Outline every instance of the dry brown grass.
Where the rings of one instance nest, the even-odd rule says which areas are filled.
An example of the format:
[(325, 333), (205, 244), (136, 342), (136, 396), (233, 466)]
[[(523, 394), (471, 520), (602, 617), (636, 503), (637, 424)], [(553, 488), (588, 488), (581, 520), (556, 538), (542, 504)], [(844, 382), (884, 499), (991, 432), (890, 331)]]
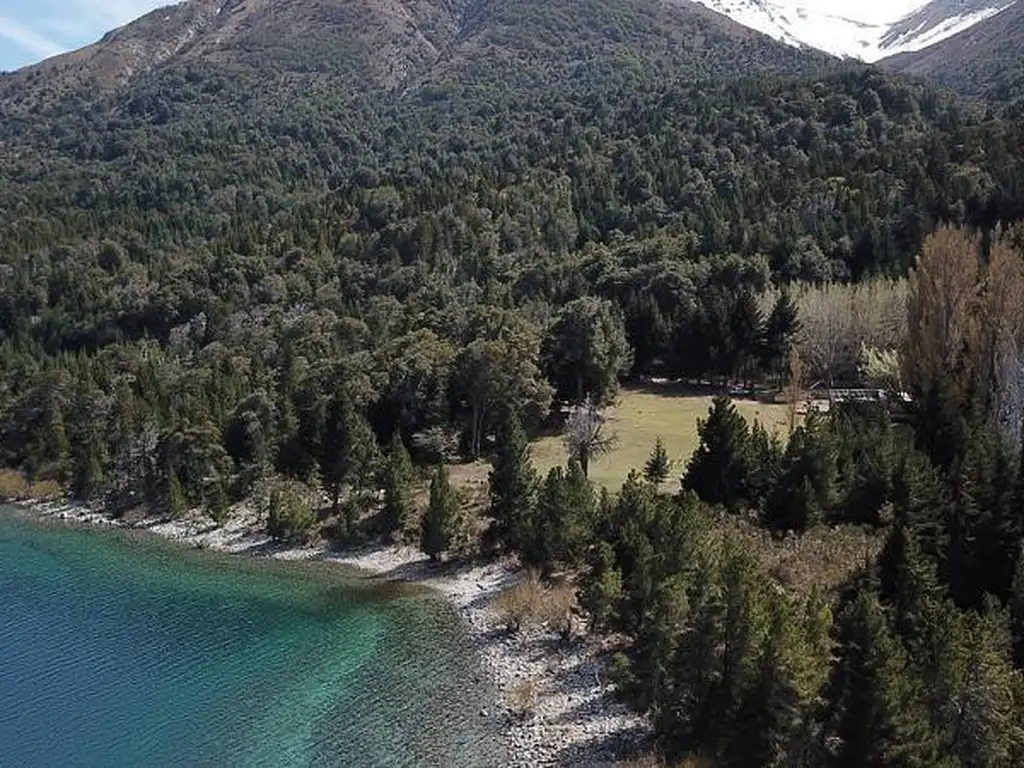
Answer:
[(24, 498), (27, 494), (29, 489), (29, 485), (26, 479), (19, 471), (4, 469), (0, 471), (0, 500), (12, 500)]
[(60, 499), (63, 495), (63, 489), (60, 483), (52, 479), (41, 479), (31, 484), (24, 475), (16, 470), (2, 469), (0, 473), (0, 500), (14, 501), (18, 500), (51, 501)]
[(569, 616), (575, 604), (575, 588), (568, 580), (553, 584), (545, 584), (535, 571), (529, 571), (518, 583), (503, 590), (495, 599), (494, 607), (498, 615), (510, 622), (514, 622), (524, 626), (538, 626), (558, 624)]
[(882, 535), (850, 526), (835, 527), (819, 525), (800, 536), (790, 535), (783, 539), (775, 537), (769, 532), (747, 521), (722, 513), (716, 521), (714, 532), (723, 541), (726, 537), (741, 540), (755, 556), (767, 574), (785, 588), (806, 594), (814, 587), (831, 589), (839, 585), (852, 572), (875, 558), (884, 543)]
[(29, 495), (32, 499), (43, 501), (56, 500), (62, 497), (63, 493), (62, 485), (55, 480), (39, 480), (31, 485), (29, 491)]
[(529, 717), (535, 710), (539, 699), (540, 685), (535, 679), (520, 681), (509, 693), (507, 698), (510, 706), (516, 714), (522, 717)]

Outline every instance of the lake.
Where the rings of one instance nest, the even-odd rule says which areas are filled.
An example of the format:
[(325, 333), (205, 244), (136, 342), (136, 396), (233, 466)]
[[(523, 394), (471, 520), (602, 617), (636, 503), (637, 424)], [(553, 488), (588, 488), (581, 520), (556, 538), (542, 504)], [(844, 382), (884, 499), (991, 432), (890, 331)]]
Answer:
[(495, 700), (457, 615), (444, 600), (424, 590), (375, 582), (323, 563), (289, 563), (195, 551), (131, 531), (85, 529), (30, 520), (12, 508), (0, 507), (0, 766), (226, 766), (494, 766), (502, 761), (496, 723), (480, 713)]

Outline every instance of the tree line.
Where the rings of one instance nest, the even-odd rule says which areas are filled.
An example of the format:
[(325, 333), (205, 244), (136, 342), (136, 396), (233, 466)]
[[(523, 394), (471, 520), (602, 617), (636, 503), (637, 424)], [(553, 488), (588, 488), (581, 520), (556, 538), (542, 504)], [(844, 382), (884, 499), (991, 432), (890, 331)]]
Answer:
[[(701, 757), (720, 766), (919, 766), (1018, 765), (1024, 758), (1024, 721), (1020, 704), (1024, 689), (1024, 456), (1005, 416), (1006, 384), (999, 364), (1014, 353), (1013, 319), (1020, 311), (1011, 288), (1024, 254), (1001, 239), (986, 249), (964, 231), (944, 228), (929, 239), (909, 279), (908, 334), (904, 340), (905, 384), (914, 396), (906, 412), (894, 415), (880, 404), (841, 406), (823, 415), (813, 413), (782, 442), (758, 424), (748, 425), (727, 398), (717, 398), (700, 426), (700, 445), (687, 466), (680, 493), (665, 493), (665, 450), (656, 445), (643, 473), (634, 470), (616, 496), (591, 488), (577, 460), (540, 478), (531, 467), (528, 443), (513, 418), (503, 430), (490, 475), (491, 508), (502, 542), (542, 570), (581, 569), (580, 598), (593, 625), (628, 637), (611, 668), (624, 696), (653, 718), (661, 747), (670, 758)], [(884, 543), (876, 556), (864, 561), (834, 591), (814, 587), (804, 594), (781, 588), (742, 540), (716, 534), (711, 507), (784, 533), (826, 524), (869, 526)]]

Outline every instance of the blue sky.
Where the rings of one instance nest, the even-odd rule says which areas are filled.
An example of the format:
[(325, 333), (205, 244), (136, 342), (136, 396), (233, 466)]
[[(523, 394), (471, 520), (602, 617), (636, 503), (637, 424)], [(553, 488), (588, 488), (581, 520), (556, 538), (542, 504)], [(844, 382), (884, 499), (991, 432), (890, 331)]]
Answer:
[(174, 0), (0, 0), (0, 71), (10, 71), (65, 51), (81, 47), (97, 40), (106, 32), (144, 14), (153, 8), (174, 4)]

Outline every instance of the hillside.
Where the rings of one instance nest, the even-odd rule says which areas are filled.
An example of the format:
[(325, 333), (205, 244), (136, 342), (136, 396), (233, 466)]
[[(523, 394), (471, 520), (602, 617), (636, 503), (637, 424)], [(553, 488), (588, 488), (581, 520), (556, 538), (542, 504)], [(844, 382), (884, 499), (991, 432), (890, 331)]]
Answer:
[(1016, 2), (1004, 10), (967, 30), (917, 52), (900, 54), (883, 60), (880, 65), (893, 71), (925, 77), (937, 83), (954, 88), (963, 93), (995, 102), (1011, 103), (1024, 97), (1024, 3)]
[[(558, 313), (584, 294), (598, 296), (622, 316), (630, 356), (622, 375), (729, 373), (741, 365), (778, 366), (738, 337), (730, 317), (771, 281), (844, 279), (903, 272), (937, 222), (958, 221), (985, 228), (1023, 218), (1020, 124), (982, 119), (954, 100), (865, 68), (836, 69), (835, 62), (772, 41), (695, 5), (608, 1), (439, 4), (361, 4), (283, 0), (277, 3), (187, 3), (113, 32), (97, 45), (5, 77), (0, 84), (6, 118), (0, 130), (0, 338), (5, 376), (0, 379), (0, 460), (13, 466), (54, 467), (65, 440), (37, 442), (40, 419), (66, 424), (90, 414), (69, 432), (103, 444), (103, 476), (133, 485), (149, 475), (125, 472), (123, 462), (137, 461), (143, 434), (202, 429), (216, 436), (252, 397), (270, 398), (285, 420), (263, 428), (274, 446), (290, 433), (298, 466), (307, 466), (320, 438), (293, 429), (326, 392), (343, 380), (383, 440), (399, 422), (406, 435), (463, 430), (470, 386), (453, 368), (476, 336), (496, 333), (488, 316), (511, 317), (527, 339), (521, 368), (558, 382), (557, 365), (539, 359), (539, 340)], [(120, 423), (109, 394), (115, 385), (141, 422)], [(94, 396), (106, 404), (74, 410)]]
[(613, 66), (645, 74), (681, 72), (706, 76), (764, 70), (795, 73), (821, 67), (825, 57), (797, 53), (691, 2), (662, 3), (651, 0), (526, 1), (512, 5), (492, 0), (325, 0), (192, 0), (154, 12), (105, 36), (99, 43), (13, 73), (0, 80), (0, 101), (8, 110), (48, 104), (89, 91), (98, 95), (144, 88), (146, 82), (168, 73), (215, 69), (238, 78), (250, 78), (265, 93), (330, 81), (333, 91), (400, 94), (440, 79), (457, 78), (460, 84), (528, 79), (528, 85), (584, 78)]

